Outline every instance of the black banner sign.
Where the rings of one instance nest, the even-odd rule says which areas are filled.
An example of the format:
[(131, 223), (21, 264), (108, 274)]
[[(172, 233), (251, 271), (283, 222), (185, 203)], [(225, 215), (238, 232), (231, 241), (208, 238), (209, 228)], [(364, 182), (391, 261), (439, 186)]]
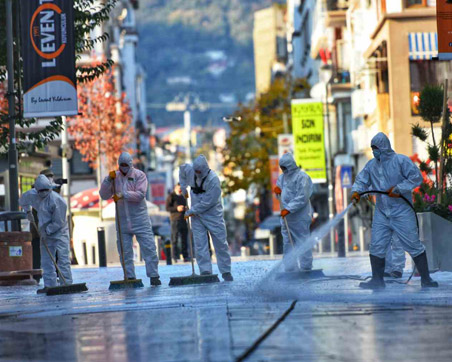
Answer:
[(78, 113), (75, 68), (75, 58), (73, 0), (21, 0), (21, 54), (23, 59), (24, 73), (23, 85), (24, 89), (24, 118), (39, 117), (48, 117), (76, 115)]

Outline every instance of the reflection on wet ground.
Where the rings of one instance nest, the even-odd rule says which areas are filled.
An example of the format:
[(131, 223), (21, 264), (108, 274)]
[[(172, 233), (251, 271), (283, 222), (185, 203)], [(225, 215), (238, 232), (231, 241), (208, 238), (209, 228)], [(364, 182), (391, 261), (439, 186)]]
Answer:
[[(452, 272), (432, 275), (441, 282), (439, 290), (421, 290), (418, 278), (408, 285), (389, 284), (385, 291), (375, 293), (359, 289), (355, 280), (327, 280), (271, 283), (255, 288), (262, 276), (275, 265), (276, 261), (251, 261), (232, 264), (235, 282), (181, 287), (168, 287), (169, 277), (190, 274), (190, 267), (186, 265), (164, 266), (160, 270), (164, 286), (151, 289), (146, 278), (146, 288), (126, 291), (108, 292), (109, 281), (122, 278), (120, 268), (73, 270), (76, 281), (86, 281), (91, 291), (83, 294), (48, 297), (35, 294), (36, 287), (0, 287), (0, 360), (82, 361), (233, 361), (240, 355), (281, 316), (295, 298), (298, 302), (293, 311), (257, 349), (247, 360), (316, 361), (452, 361), (450, 342), (452, 335)], [(326, 275), (369, 274), (368, 258), (355, 257), (346, 259), (316, 259), (315, 266), (323, 268)], [(136, 269), (139, 277), (145, 278), (143, 266)]]

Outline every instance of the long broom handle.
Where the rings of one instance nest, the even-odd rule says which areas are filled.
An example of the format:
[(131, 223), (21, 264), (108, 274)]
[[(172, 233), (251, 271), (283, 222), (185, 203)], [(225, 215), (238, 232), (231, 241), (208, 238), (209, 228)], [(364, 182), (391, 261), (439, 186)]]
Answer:
[[(194, 250), (193, 241), (193, 237), (191, 231), (191, 223), (190, 218), (188, 218), (187, 223), (189, 240), (190, 250), (190, 254), (192, 270), (192, 275), (195, 275), (194, 260), (194, 255), (193, 248)], [(187, 205), (190, 209), (191, 205), (191, 200), (189, 196), (187, 199)]]
[(35, 222), (33, 221), (32, 223), (40, 237), (40, 241), (43, 242), (43, 243), (48, 254), (51, 260), (55, 267), (58, 274), (59, 278), (61, 278), (64, 284), (67, 285), (67, 283), (61, 271), (56, 262), (56, 261), (52, 255), (45, 238), (41, 237), (39, 230)]
[[(120, 250), (120, 254), (122, 267), (124, 275), (124, 280), (128, 282), (128, 278), (127, 273), (125, 267), (124, 253), (124, 249), (121, 230), (119, 216), (119, 208), (117, 203), (115, 200), (115, 203), (116, 223), (118, 234), (119, 234)], [(116, 178), (112, 180), (113, 185), (112, 186), (114, 195), (116, 195), (116, 188), (115, 184)]]
[(192, 270), (192, 275), (195, 275), (194, 261), (193, 244), (193, 240), (191, 232), (191, 223), (189, 218), (187, 221), (188, 232), (189, 236), (190, 254)]

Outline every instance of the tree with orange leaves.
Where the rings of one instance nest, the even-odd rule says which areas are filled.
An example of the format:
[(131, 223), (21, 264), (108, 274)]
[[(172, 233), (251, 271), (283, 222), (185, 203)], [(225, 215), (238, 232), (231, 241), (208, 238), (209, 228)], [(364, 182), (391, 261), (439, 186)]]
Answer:
[(110, 170), (115, 167), (120, 153), (125, 150), (132, 140), (134, 136), (134, 129), (131, 124), (132, 118), (131, 109), (123, 94), (118, 96), (115, 88), (113, 72), (112, 70), (95, 80), (78, 86), (79, 109), (81, 116), (73, 117), (68, 120), (68, 133), (73, 136), (75, 141), (75, 148), (83, 155), (83, 160), (89, 163), (92, 168), (98, 167), (99, 156), (105, 157), (106, 165)]

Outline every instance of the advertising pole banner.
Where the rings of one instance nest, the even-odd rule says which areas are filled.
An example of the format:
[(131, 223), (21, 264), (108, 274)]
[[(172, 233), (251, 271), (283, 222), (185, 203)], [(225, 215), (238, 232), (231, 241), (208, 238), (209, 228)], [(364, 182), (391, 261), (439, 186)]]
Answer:
[(279, 134), (278, 137), (278, 157), (281, 158), (283, 154), (288, 153), (294, 153), (293, 148), (293, 135), (291, 134)]
[(326, 172), (325, 151), (324, 134), (323, 103), (310, 99), (300, 99), (298, 100), (292, 100), (291, 106), (292, 112), (292, 126), (294, 141), (294, 155), (296, 163), (309, 175), (314, 183), (326, 183)]
[(273, 214), (279, 214), (280, 212), (280, 203), (278, 199), (277, 200), (276, 195), (273, 191), (273, 190), (276, 185), (278, 178), (280, 174), (279, 161), (279, 159), (277, 155), (270, 155), (269, 157), (270, 169), (271, 187), (272, 193), (272, 208)]
[(161, 172), (156, 171), (152, 172), (148, 172), (147, 175), (149, 184), (150, 192), (150, 201), (155, 204), (159, 206), (164, 206), (166, 202), (166, 180), (167, 176), (166, 172)]
[(78, 115), (75, 66), (74, 22), (73, 5), (73, 0), (21, 0), (20, 4), (21, 38), (21, 54), (23, 61), (24, 118), (41, 117), (71, 116)]
[(448, 0), (436, 0), (437, 18), (438, 47), (438, 56), (439, 60), (452, 60), (452, 1)]

